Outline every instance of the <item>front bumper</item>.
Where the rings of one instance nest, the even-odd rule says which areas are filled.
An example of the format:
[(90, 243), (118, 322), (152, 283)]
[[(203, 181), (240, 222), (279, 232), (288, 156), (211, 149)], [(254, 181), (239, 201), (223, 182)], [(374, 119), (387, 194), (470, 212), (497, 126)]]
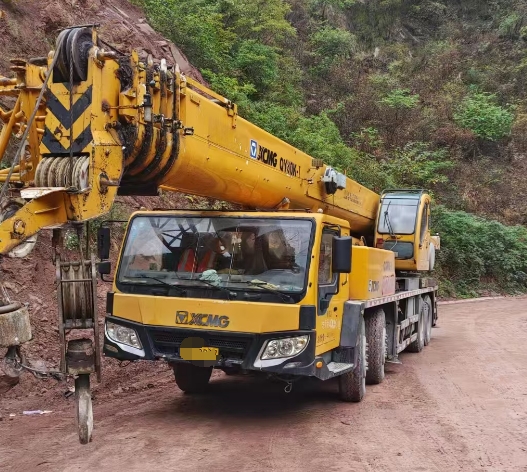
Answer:
[[(125, 320), (111, 315), (106, 315), (107, 320), (135, 330), (141, 342), (143, 349), (139, 350), (117, 343), (109, 339), (105, 331), (104, 346), (103, 351), (105, 356), (123, 360), (165, 360), (171, 363), (181, 363), (188, 362), (179, 357), (179, 346), (186, 337), (200, 337), (204, 339), (206, 346), (219, 348), (220, 356), (215, 365), (216, 368), (239, 368), (245, 370), (253, 370), (285, 375), (315, 376), (321, 378), (326, 377), (325, 361), (315, 356), (315, 348), (316, 336), (315, 330), (300, 330), (259, 334), (251, 333), (223, 332), (215, 330), (197, 330), (155, 326), (146, 325)], [(263, 347), (268, 340), (286, 337), (297, 336), (309, 334), (309, 342), (303, 352), (296, 356), (290, 358), (261, 361), (260, 356)], [(316, 363), (323, 361), (323, 368), (317, 368)]]

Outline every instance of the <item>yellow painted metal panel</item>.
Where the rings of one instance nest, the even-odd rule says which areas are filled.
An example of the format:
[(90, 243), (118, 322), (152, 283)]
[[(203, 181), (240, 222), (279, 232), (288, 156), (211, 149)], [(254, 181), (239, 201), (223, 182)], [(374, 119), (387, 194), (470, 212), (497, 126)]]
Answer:
[[(116, 293), (114, 297), (114, 315), (122, 318), (147, 325), (180, 328), (236, 332), (259, 333), (294, 330), (299, 330), (299, 305), (294, 305), (263, 303), (251, 303), (236, 301), (165, 297)], [(188, 324), (194, 318), (198, 324)]]
[(393, 252), (374, 248), (354, 246), (352, 252), (352, 270), (350, 278), (350, 298), (354, 300), (366, 300), (383, 296), (391, 295), (395, 293), (395, 258)]

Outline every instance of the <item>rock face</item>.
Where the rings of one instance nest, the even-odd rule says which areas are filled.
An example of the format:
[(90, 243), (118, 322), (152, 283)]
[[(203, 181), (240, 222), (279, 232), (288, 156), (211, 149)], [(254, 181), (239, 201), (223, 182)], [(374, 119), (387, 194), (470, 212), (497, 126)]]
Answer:
[[(206, 84), (198, 70), (193, 67), (177, 46), (153, 30), (147, 22), (141, 9), (124, 0), (47, 0), (22, 0), (15, 2), (3, 2), (0, 6), (0, 75), (12, 76), (10, 58), (26, 59), (46, 56), (54, 47), (59, 30), (76, 25), (98, 24), (101, 39), (122, 52), (129, 52), (134, 48), (142, 55), (151, 54), (156, 59), (166, 59), (169, 66), (177, 62), (181, 72), (199, 82)], [(48, 366), (38, 362), (46, 362), (52, 370), (58, 367), (60, 359), (57, 323), (57, 309), (55, 271), (51, 251), (51, 231), (43, 230), (34, 251), (26, 258), (1, 258), (0, 263), (1, 279), (11, 298), (29, 303), (28, 309), (31, 320), (32, 340), (22, 345), (23, 352), (33, 367), (44, 369)], [(6, 404), (14, 399), (22, 399), (36, 395), (59, 398), (65, 387), (53, 380), (46, 384), (47, 389), (43, 390), (43, 383), (26, 372), (19, 377), (6, 376), (2, 369), (2, 362), (7, 349), (0, 346), (0, 408), (4, 413), (4, 418), (13, 420), (5, 412)], [(147, 379), (156, 372), (166, 373), (166, 365), (141, 365), (130, 367), (126, 372), (110, 359), (103, 358), (104, 370), (103, 383), (98, 386), (100, 392), (114, 391), (116, 381), (135, 379), (143, 373)], [(172, 192), (165, 197), (119, 197), (118, 201), (121, 209), (128, 215), (128, 209), (161, 207), (165, 208), (188, 207), (188, 201), (179, 194)], [(106, 293), (110, 285), (99, 283), (97, 299), (101, 326), (104, 318)], [(0, 97), (0, 107), (13, 105), (8, 97)], [(112, 261), (115, 265), (119, 244), (115, 243), (112, 252)]]
[(142, 53), (151, 54), (158, 59), (165, 58), (169, 64), (177, 63), (184, 74), (202, 83), (205, 83), (199, 71), (192, 66), (182, 52), (172, 43), (153, 30), (144, 17), (142, 10), (124, 0), (109, 1), (103, 0), (74, 0), (66, 1), (52, 0), (47, 2), (31, 0), (9, 4), (3, 3), (0, 7), (0, 47), (2, 51), (0, 59), (0, 74), (10, 75), (10, 58), (25, 58), (44, 56), (52, 49), (60, 29), (76, 25), (98, 24), (101, 38), (123, 52), (129, 51), (133, 48)]

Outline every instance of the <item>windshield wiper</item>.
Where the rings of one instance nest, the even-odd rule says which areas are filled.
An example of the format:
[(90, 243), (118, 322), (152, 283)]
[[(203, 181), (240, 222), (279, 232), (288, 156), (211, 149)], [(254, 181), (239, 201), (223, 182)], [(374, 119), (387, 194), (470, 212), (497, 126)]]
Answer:
[(229, 295), (229, 297), (235, 298), (237, 297), (237, 293), (230, 290), (224, 287), (217, 285), (214, 284), (206, 280), (200, 279), (192, 279), (182, 278), (178, 277), (179, 280), (184, 280), (188, 281), (199, 282), (207, 285), (217, 290), (225, 292)]
[(392, 202), (393, 201), (390, 201), (387, 206), (385, 211), (384, 214), (385, 223), (388, 229), (390, 237), (396, 239), (397, 239), (397, 237), (394, 232), (393, 229), (389, 215), (389, 208)]
[(162, 284), (175, 289), (180, 293), (182, 294), (186, 294), (186, 289), (182, 288), (177, 285), (171, 284), (162, 279), (151, 276), (125, 276), (125, 278), (130, 279), (141, 280), (145, 279), (154, 280), (161, 283)]
[(286, 294), (278, 290), (268, 287), (268, 282), (245, 281), (246, 284), (249, 285), (258, 287), (272, 293), (279, 295), (282, 300), (286, 302), (294, 303), (294, 299), (289, 295)]

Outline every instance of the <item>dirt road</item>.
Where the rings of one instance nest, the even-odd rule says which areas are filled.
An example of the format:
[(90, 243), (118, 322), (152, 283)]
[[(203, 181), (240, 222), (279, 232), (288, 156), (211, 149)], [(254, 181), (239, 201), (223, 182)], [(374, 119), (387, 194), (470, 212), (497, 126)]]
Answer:
[(17, 414), (13, 419), (5, 418), (0, 424), (0, 471), (169, 471), (362, 471), (527, 471), (527, 299), (510, 299), (441, 306), (440, 321), (434, 330), (432, 343), (420, 354), (402, 354), (402, 365), (390, 365), (385, 383), (369, 388), (361, 404), (343, 404), (338, 401), (336, 383), (308, 382), (304, 385), (296, 385), (291, 394), (284, 394), (282, 386), (250, 378), (218, 376), (212, 381), (210, 394), (199, 396), (181, 395), (167, 371), (158, 371), (149, 378), (135, 379), (136, 384), (145, 383), (145, 389), (132, 392), (120, 387), (109, 396), (96, 397), (94, 440), (87, 446), (78, 445), (74, 424), (72, 400), (62, 400), (58, 393), (52, 414), (28, 417), (20, 414), (26, 407), (47, 409), (36, 397), (3, 405)]

